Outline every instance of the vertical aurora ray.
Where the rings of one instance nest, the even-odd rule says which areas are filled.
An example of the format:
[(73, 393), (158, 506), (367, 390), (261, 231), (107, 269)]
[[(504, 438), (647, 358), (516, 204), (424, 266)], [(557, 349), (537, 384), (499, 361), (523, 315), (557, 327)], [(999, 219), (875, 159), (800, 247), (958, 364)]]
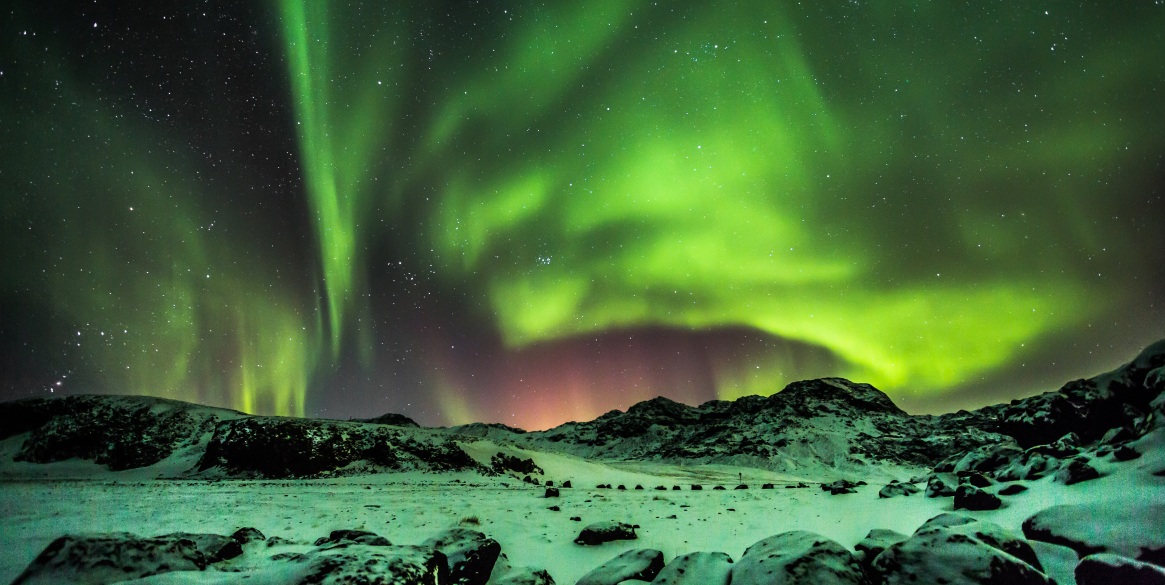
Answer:
[[(340, 357), (347, 327), (356, 332), (356, 349), (367, 364), (372, 343), (365, 268), (366, 247), (371, 235), (365, 223), (374, 210), (384, 208), (385, 194), (376, 174), (379, 157), (391, 150), (396, 104), (394, 62), (398, 62), (405, 43), (399, 41), (399, 28), (403, 26), (402, 7), (394, 5), (336, 7), (327, 1), (280, 0), (278, 4), (286, 54), (302, 171), (317, 243), (333, 360)], [(370, 17), (381, 21), (362, 34), (351, 28), (343, 28), (342, 43), (332, 39), (333, 27), (345, 27)]]

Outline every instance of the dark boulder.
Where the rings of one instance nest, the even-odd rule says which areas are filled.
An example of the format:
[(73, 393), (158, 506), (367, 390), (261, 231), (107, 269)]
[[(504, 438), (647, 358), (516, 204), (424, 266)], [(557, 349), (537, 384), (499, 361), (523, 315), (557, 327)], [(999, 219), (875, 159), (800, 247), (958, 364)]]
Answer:
[(1075, 569), (1076, 585), (1165, 585), (1165, 568), (1148, 563), (1141, 562), (1119, 555), (1102, 553), (1085, 556), (1077, 565)]
[(998, 509), (1002, 505), (1002, 501), (995, 495), (970, 485), (962, 485), (957, 488), (954, 497), (954, 506), (955, 510), (964, 509), (972, 511), (982, 511)]
[(560, 497), (560, 492), (558, 488), (548, 487), (550, 488), (546, 488), (544, 495), (545, 498), (556, 498)]
[(314, 546), (319, 547), (327, 545), (341, 545), (360, 544), (370, 546), (391, 546), (391, 542), (387, 539), (372, 532), (359, 530), (345, 530), (334, 530), (326, 537), (321, 537), (314, 542)]
[(968, 484), (975, 487), (981, 488), (985, 488), (990, 486), (992, 482), (981, 472), (968, 470), (968, 471), (955, 472), (960, 484)]
[(535, 474), (542, 474), (543, 470), (530, 458), (523, 459), (518, 457), (506, 454), (501, 451), (491, 457), (490, 465), (490, 469), (496, 473), (501, 474), (511, 472), (524, 475)]
[(432, 537), (424, 542), (423, 546), (430, 547), (442, 553), (446, 558), (448, 569), (448, 579), (445, 583), (461, 585), (484, 585), (489, 579), (501, 551), (499, 543), (480, 532), (461, 528), (452, 528)]
[(617, 540), (633, 540), (637, 538), (634, 525), (618, 522), (600, 522), (589, 525), (582, 530), (574, 542), (580, 545), (596, 545)]
[(1056, 481), (1069, 485), (1100, 478), (1099, 472), (1090, 464), (1088, 459), (1082, 457), (1078, 457), (1066, 463), (1056, 475)]
[(1007, 496), (1015, 495), (1027, 491), (1028, 489), (1025, 485), (1017, 483), (1007, 485), (1007, 486), (997, 492), (998, 495)]

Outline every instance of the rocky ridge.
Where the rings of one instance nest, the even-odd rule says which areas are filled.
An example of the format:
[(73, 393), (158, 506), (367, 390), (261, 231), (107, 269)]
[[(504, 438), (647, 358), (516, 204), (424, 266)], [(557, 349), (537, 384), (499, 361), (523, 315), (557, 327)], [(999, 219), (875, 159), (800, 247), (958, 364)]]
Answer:
[[(45, 463), (80, 457), (119, 470), (152, 466), (181, 450), (199, 452), (198, 463), (184, 475), (275, 478), (306, 477), (413, 470), (440, 472), (460, 469), (491, 475), (500, 472), (486, 461), (474, 461), (461, 446), (481, 439), (534, 451), (563, 452), (591, 459), (622, 461), (660, 461), (687, 464), (723, 463), (782, 471), (830, 468), (841, 473), (884, 463), (934, 468), (936, 473), (972, 470), (1005, 480), (1064, 473), (1068, 481), (1089, 476), (1087, 461), (1072, 457), (1084, 445), (1102, 443), (1113, 451), (1145, 433), (1165, 386), (1165, 340), (1154, 344), (1121, 368), (1089, 379), (1070, 382), (1060, 390), (973, 411), (939, 415), (908, 415), (875, 387), (834, 377), (796, 382), (770, 397), (750, 396), (733, 401), (712, 401), (693, 407), (661, 397), (633, 405), (626, 412), (611, 411), (592, 421), (568, 423), (549, 430), (529, 433), (499, 425), (474, 424), (450, 429), (419, 428), (403, 415), (386, 415), (365, 421), (337, 421), (255, 416), (156, 398), (124, 396), (78, 396), (56, 399), (30, 399), (0, 404), (0, 439), (21, 440), (13, 460)], [(935, 476), (953, 492), (960, 482)], [(1134, 457), (1126, 448), (1117, 457)]]

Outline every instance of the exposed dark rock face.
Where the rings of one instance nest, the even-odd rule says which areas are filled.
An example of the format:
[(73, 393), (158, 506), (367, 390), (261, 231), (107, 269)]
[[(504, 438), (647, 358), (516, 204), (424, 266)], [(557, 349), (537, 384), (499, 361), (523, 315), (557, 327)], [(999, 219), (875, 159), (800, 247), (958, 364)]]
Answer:
[(485, 470), (448, 438), (436, 437), (423, 442), (415, 435), (387, 426), (320, 420), (269, 417), (249, 417), (218, 423), (197, 469), (203, 471), (217, 467), (233, 475), (271, 478), (312, 477), (334, 473), (351, 464), (362, 461), (391, 470), (418, 469), (432, 471)]
[(509, 472), (513, 472), (519, 474), (543, 474), (543, 469), (537, 466), (531, 458), (523, 459), (500, 452), (491, 457), (490, 467), (495, 473), (502, 474)]
[(988, 428), (1013, 437), (1023, 448), (1052, 443), (1070, 433), (1075, 433), (1079, 443), (1087, 443), (1100, 439), (1111, 429), (1121, 427), (1132, 427), (1135, 420), (1149, 413), (1151, 403), (1161, 392), (1157, 376), (1148, 374), (1165, 365), (1165, 339), (1149, 346), (1131, 362), (1113, 372), (1089, 379), (1070, 382), (1059, 390), (1020, 400), (1014, 400), (1010, 404), (987, 407), (977, 412), (984, 418)]
[(0, 404), (0, 433), (9, 436), (25, 432), (31, 433), (14, 460), (47, 463), (74, 458), (90, 460), (116, 471), (153, 465), (171, 455), (176, 449), (197, 443), (201, 435), (211, 429), (215, 419), (207, 415), (216, 411), (185, 403), (146, 397), (74, 396), (54, 400), (32, 399)]

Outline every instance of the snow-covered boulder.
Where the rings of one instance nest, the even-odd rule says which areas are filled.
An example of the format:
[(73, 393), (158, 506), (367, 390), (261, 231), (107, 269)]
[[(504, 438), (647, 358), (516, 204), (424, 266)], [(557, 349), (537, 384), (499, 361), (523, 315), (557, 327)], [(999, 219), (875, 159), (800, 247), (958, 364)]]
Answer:
[(728, 585), (733, 564), (732, 560), (727, 554), (720, 552), (696, 552), (678, 556), (667, 564), (652, 581), (652, 585)]
[[(447, 583), (447, 562), (444, 555), (431, 547), (419, 546), (372, 546), (361, 544), (318, 548), (301, 554), (276, 555), (272, 558), (278, 562), (251, 574), (259, 581), (273, 582), (275, 578), (290, 585), (338, 585), (354, 583), (392, 583), (396, 585), (435, 585)], [(278, 566), (284, 563), (291, 566)], [(285, 580), (292, 575), (292, 580)]]
[(890, 546), (899, 542), (906, 540), (908, 536), (899, 532), (887, 529), (873, 529), (860, 541), (854, 547), (857, 552), (857, 557), (866, 567), (870, 566), (875, 558)]
[(893, 480), (879, 491), (879, 498), (889, 498), (897, 496), (908, 496), (919, 492), (921, 489), (909, 483), (901, 483), (896, 480)]
[(955, 514), (944, 514), (927, 521), (908, 539), (890, 546), (874, 560), (873, 569), (886, 585), (901, 585), (923, 583), (1018, 585), (1051, 585), (1052, 581), (1045, 575), (1035, 553), (1026, 541), (995, 524)]
[[(108, 583), (173, 571), (203, 571), (210, 563), (212, 557), (221, 557), (220, 550), (230, 542), (239, 545), (226, 536), (210, 535), (172, 534), (153, 537), (142, 537), (127, 533), (65, 536), (56, 539), (46, 547), (13, 583), (22, 585), (72, 583), (79, 584), (93, 584)], [(198, 539), (202, 545), (190, 537), (218, 537)]]
[(1140, 562), (1123, 556), (1107, 553), (1100, 553), (1087, 556), (1078, 563), (1075, 570), (1076, 585), (1105, 585), (1118, 584), (1141, 585), (1165, 585), (1165, 568), (1153, 564)]
[(1165, 503), (1134, 503), (1118, 499), (1085, 504), (1052, 506), (1026, 519), (1021, 526), (1026, 538), (1064, 545), (1073, 549), (1081, 556), (1101, 552), (1115, 553), (1142, 561), (1165, 565)]
[(732, 569), (730, 582), (734, 585), (813, 585), (821, 583), (840, 584), (870, 584), (869, 580), (858, 560), (850, 551), (833, 540), (808, 531), (790, 531), (767, 538), (750, 546)]
[(1040, 478), (1059, 469), (1061, 460), (1050, 454), (1040, 451), (1038, 447), (1033, 447), (1001, 469), (996, 474), (996, 478), (1000, 481), (1032, 480)]
[(954, 464), (953, 471), (957, 473), (965, 471), (992, 472), (1007, 465), (1014, 459), (1022, 455), (1024, 451), (1012, 441), (999, 444), (990, 444), (981, 446), (968, 452)]
[(589, 572), (577, 581), (577, 585), (617, 585), (629, 580), (650, 581), (656, 577), (664, 566), (663, 555), (661, 551), (650, 549), (638, 549), (625, 552), (611, 559), (602, 565)]
[(605, 521), (591, 524), (585, 527), (574, 541), (578, 545), (596, 545), (617, 540), (633, 540), (637, 538), (635, 531), (636, 526), (624, 523), (611, 521)]
[(555, 582), (546, 570), (530, 567), (512, 565), (504, 553), (498, 557), (487, 585), (555, 585)]
[(436, 549), (446, 556), (448, 567), (448, 583), (460, 585), (484, 585), (489, 578), (500, 553), (500, 546), (497, 541), (480, 532), (463, 528), (451, 528), (432, 537), (421, 544)]

